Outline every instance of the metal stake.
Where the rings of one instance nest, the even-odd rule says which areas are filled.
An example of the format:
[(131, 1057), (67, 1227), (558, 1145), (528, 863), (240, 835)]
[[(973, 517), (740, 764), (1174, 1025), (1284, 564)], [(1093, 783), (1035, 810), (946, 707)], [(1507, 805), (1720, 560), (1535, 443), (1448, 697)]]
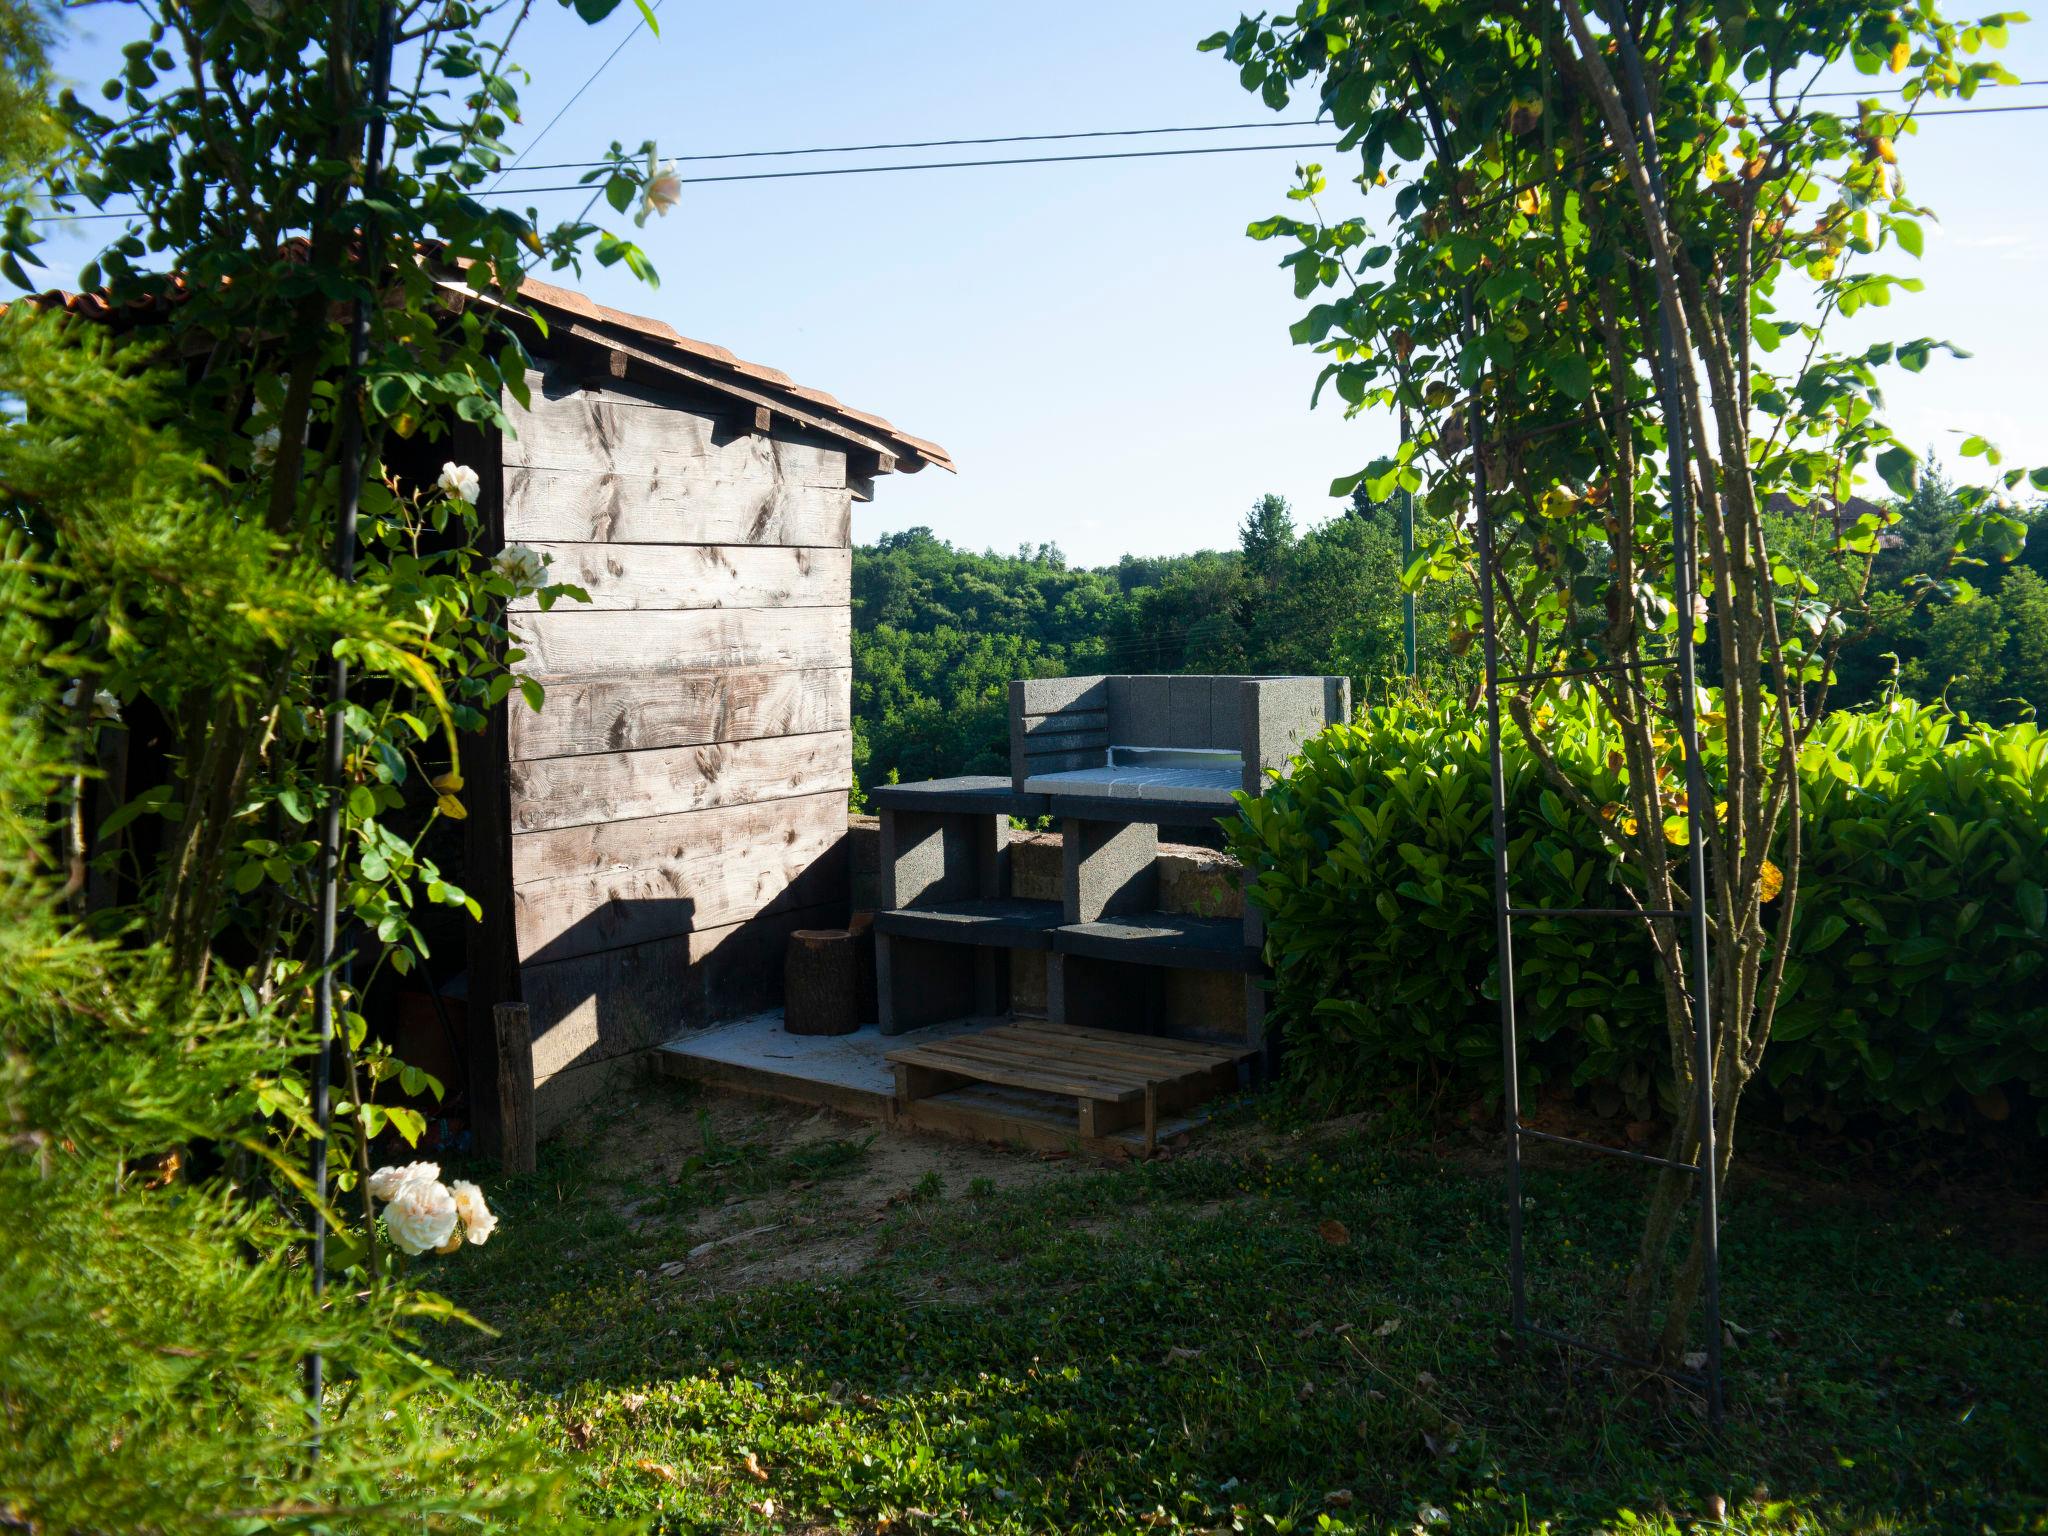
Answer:
[[(1406, 676), (1413, 681), (1417, 674), (1417, 614), (1415, 593), (1405, 584), (1406, 573), (1414, 558), (1414, 508), (1413, 493), (1403, 484), (1399, 490), (1399, 515), (1403, 585), (1401, 598), (1403, 621), (1404, 662)], [(1404, 399), (1400, 405), (1399, 420), (1402, 443), (1406, 446), (1410, 433), (1410, 415), (1407, 403)]]
[[(326, 798), (322, 821), (315, 1014), (318, 1043), (312, 1082), (313, 1113), (321, 1133), (311, 1151), (310, 1177), (315, 1197), (312, 1215), (312, 1290), (316, 1299), (324, 1294), (329, 1137), (332, 1120), (331, 1089), (342, 801), (344, 795), (346, 747), (345, 716), (349, 693), (348, 662), (338, 655), (331, 663), (323, 769)], [(360, 292), (352, 303), (348, 348), (348, 373), (340, 405), (339, 500), (332, 558), (334, 574), (344, 584), (352, 582), (363, 467), (363, 428), (359, 383), (367, 360), (370, 305)], [(377, 36), (371, 62), (370, 123), (364, 174), (365, 194), (373, 192), (384, 148), (386, 106), (393, 44), (391, 3), (379, 4)], [(317, 1439), (322, 1410), (324, 1358), (317, 1350), (306, 1361), (307, 1388)], [(359, 235), (365, 282), (376, 282), (378, 260), (373, 222), (366, 217)]]

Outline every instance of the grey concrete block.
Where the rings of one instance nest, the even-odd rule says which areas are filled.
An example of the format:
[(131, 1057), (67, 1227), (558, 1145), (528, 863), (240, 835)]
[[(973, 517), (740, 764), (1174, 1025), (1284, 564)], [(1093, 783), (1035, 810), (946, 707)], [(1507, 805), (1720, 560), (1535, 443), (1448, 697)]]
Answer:
[(1234, 751), (1241, 751), (1242, 741), (1241, 721), (1244, 709), (1243, 696), (1246, 679), (1237, 676), (1219, 675), (1207, 678), (1210, 695), (1210, 715), (1209, 734), (1199, 745)]
[(1099, 710), (1107, 707), (1107, 679), (1101, 675), (1014, 680), (1010, 686), (1010, 704), (1013, 721), (1022, 716), (1058, 714), (1072, 709)]
[(1348, 679), (1317, 677), (1261, 679), (1246, 685), (1245, 701), (1250, 707), (1242, 724), (1241, 748), (1245, 790), (1254, 793), (1261, 792), (1269, 769), (1282, 768), (1306, 740), (1320, 732), (1329, 721), (1331, 709), (1348, 700)]
[(1101, 729), (1107, 719), (1110, 680), (1097, 676), (1012, 680), (1009, 690), (1009, 729), (1010, 767), (1013, 784), (1020, 789), (1031, 768), (1029, 761), (1035, 737), (1063, 732), (1069, 723), (1060, 717), (1072, 714), (1074, 727)]
[(878, 816), (850, 815), (848, 819), (848, 841), (851, 887), (851, 906), (853, 911), (874, 910), (881, 899), (880, 858), (880, 825)]
[(1156, 909), (1158, 900), (1157, 827), (1143, 823), (1120, 824), (1069, 818), (1063, 824), (1064, 855), (1063, 894), (1065, 920), (1070, 923), (1093, 921), (1105, 915)]
[(1047, 956), (1046, 1000), (1048, 1021), (1080, 1027), (1148, 1033), (1158, 1032), (1164, 973), (1156, 969), (1055, 952)]
[(1191, 747), (1205, 747), (1211, 744), (1213, 678), (1204, 675), (1172, 676), (1167, 679), (1168, 715), (1167, 730), (1172, 738), (1161, 745)]
[(1188, 745), (1172, 739), (1169, 689), (1174, 679), (1167, 675), (1110, 676), (1108, 680), (1109, 713), (1108, 726), (1111, 743), (1119, 745), (1150, 746)]
[(945, 1021), (973, 1016), (980, 1000), (982, 978), (975, 947), (926, 942), (878, 932), (876, 956), (880, 1033), (891, 1035)]
[(881, 814), (879, 887), (882, 906), (892, 908), (1001, 895), (1001, 854), (1008, 837), (1007, 818), (980, 813), (915, 811), (885, 806)]

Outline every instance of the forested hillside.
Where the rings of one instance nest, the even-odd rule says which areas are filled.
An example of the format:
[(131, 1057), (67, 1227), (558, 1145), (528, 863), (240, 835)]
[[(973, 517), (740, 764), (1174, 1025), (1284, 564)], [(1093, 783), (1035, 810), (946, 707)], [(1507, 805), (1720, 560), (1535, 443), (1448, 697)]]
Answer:
[[(964, 550), (920, 526), (855, 549), (853, 577), (855, 764), (859, 784), (1008, 771), (1006, 689), (1011, 678), (1110, 671), (1346, 673), (1363, 703), (1398, 682), (1403, 669), (1400, 603), (1400, 541), (1393, 507), (1357, 499), (1336, 519), (1299, 531), (1286, 500), (1268, 494), (1246, 512), (1237, 549), (1163, 557), (1126, 556), (1115, 566), (1077, 570), (1055, 545), (1025, 546), (1012, 555)], [(1894, 682), (1919, 699), (1941, 698), (1977, 718), (2008, 722), (2048, 702), (2048, 526), (2037, 519), (2022, 559), (2012, 567), (1942, 566), (1954, 501), (1937, 471), (1902, 511), (1877, 565), (1866, 617), (1852, 628), (1832, 705), (1865, 703)], [(1455, 691), (1476, 682), (1479, 661), (1459, 595), (1433, 584), (1420, 597), (1418, 662), (1425, 681)], [(1967, 583), (1975, 601), (1936, 600), (1935, 580)], [(1786, 538), (1823, 539), (1820, 529), (1787, 526)]]

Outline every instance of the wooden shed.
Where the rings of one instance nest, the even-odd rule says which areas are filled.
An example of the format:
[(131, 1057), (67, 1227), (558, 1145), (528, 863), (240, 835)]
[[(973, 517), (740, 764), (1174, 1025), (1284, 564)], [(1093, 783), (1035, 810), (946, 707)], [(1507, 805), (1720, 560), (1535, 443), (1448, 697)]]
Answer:
[[(515, 431), (470, 438), (492, 539), (552, 555), (551, 577), (586, 587), (592, 601), (515, 612), (513, 628), (547, 700), (537, 714), (513, 696), (491, 723), (488, 746), (471, 765), (466, 884), (486, 905), (469, 954), (469, 1087), (488, 1143), (497, 1069), (491, 1005), (523, 1000), (531, 1014), (537, 1116), (544, 1134), (596, 1097), (639, 1052), (692, 1026), (779, 1003), (783, 948), (791, 929), (844, 923), (848, 909), (847, 798), (851, 782), (850, 503), (871, 498), (878, 476), (952, 464), (939, 447), (656, 321), (605, 308), (576, 293), (529, 281), (520, 296), (543, 313), (547, 329), (519, 322), (536, 361), (529, 407), (505, 401)], [(479, 302), (451, 281), (451, 303)]]

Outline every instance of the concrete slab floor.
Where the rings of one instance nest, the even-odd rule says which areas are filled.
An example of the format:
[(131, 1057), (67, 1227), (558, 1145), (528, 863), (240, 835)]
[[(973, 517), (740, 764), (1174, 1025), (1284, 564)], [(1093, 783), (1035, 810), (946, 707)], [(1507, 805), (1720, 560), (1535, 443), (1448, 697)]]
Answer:
[(887, 1052), (943, 1039), (986, 1025), (988, 1020), (956, 1020), (885, 1037), (872, 1024), (844, 1036), (791, 1035), (784, 1028), (783, 1010), (775, 1009), (738, 1020), (711, 1025), (656, 1047), (658, 1052), (728, 1068), (766, 1074), (888, 1099), (894, 1092), (893, 1074), (885, 1058)]

